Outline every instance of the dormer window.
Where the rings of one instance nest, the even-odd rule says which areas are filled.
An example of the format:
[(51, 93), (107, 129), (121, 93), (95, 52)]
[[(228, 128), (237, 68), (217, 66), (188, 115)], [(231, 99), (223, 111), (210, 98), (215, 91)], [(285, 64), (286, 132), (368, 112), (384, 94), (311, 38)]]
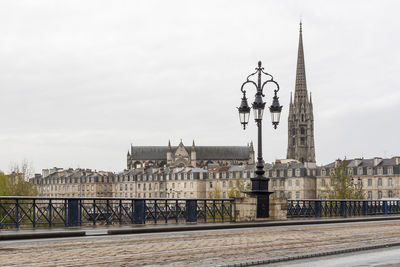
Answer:
[(363, 169), (364, 168), (360, 167), (358, 169), (358, 175), (363, 175)]

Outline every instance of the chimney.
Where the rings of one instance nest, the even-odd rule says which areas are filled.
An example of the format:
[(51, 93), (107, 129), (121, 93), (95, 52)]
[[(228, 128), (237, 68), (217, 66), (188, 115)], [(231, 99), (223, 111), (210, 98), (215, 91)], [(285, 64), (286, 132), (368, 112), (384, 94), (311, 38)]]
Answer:
[(373, 161), (374, 165), (375, 166), (379, 165), (382, 161), (382, 158), (378, 157), (374, 157)]

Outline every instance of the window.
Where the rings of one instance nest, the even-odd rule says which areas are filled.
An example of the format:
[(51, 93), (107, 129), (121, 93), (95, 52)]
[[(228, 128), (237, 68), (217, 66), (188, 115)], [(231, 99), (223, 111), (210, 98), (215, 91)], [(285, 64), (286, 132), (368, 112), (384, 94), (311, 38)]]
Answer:
[(301, 145), (304, 145), (305, 143), (305, 138), (303, 137), (301, 137), (300, 142), (301, 140)]
[(226, 186), (226, 182), (224, 181), (223, 181), (223, 188), (227, 187)]
[(285, 182), (282, 178), (280, 181), (280, 186), (283, 187), (285, 183)]
[(125, 184), (125, 191), (129, 190), (128, 189), (128, 185), (126, 184)]
[(184, 188), (186, 188), (186, 181), (184, 184)]
[(292, 184), (292, 180), (288, 180), (288, 184), (291, 188)]
[(283, 199), (284, 197), (284, 192), (282, 191), (280, 191), (280, 199)]
[(292, 192), (288, 192), (288, 199), (292, 199)]
[(372, 179), (368, 179), (368, 186), (372, 186)]
[(324, 180), (323, 178), (321, 183), (324, 188), (326, 185), (325, 178)]
[(289, 169), (288, 172), (288, 176), (291, 177), (292, 175), (292, 169)]
[(381, 168), (378, 168), (378, 175), (383, 175), (383, 168), (379, 167)]
[(143, 184), (143, 190), (146, 190), (146, 184)]
[(368, 168), (367, 171), (367, 175), (372, 175), (373, 171), (372, 173), (372, 168)]
[(393, 167), (389, 167), (387, 170), (388, 174), (391, 175), (393, 174)]
[(210, 188), (213, 188), (213, 184), (214, 183), (210, 182)]
[(382, 186), (382, 178), (378, 178), (378, 186)]
[(301, 127), (301, 134), (305, 134), (305, 130), (304, 127)]
[(300, 169), (296, 169), (295, 173), (297, 177), (300, 176)]
[(326, 170), (324, 169), (322, 169), (321, 174), (321, 176), (326, 176)]
[(388, 191), (388, 197), (391, 198), (393, 197), (393, 192), (392, 191)]
[(368, 199), (372, 199), (372, 191), (368, 191)]
[(378, 191), (378, 199), (381, 199), (382, 197), (382, 191)]
[(193, 188), (193, 182), (190, 183), (190, 188)]
[[(300, 186), (300, 180), (296, 180), (296, 186)], [(296, 194), (297, 194), (297, 193), (296, 192)]]
[(393, 183), (392, 178), (388, 178), (388, 186), (393, 186)]
[(273, 186), (275, 187), (277, 184), (276, 180), (274, 178), (273, 180)]
[(300, 192), (298, 190), (296, 193), (296, 199), (300, 199)]

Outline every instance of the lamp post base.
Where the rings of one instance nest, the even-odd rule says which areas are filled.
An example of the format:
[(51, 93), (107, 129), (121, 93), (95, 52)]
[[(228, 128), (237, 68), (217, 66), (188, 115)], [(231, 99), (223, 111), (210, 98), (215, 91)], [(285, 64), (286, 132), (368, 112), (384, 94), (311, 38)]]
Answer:
[(257, 211), (256, 218), (268, 218), (269, 216), (269, 199), (271, 194), (273, 194), (273, 192), (261, 190), (254, 190), (250, 191), (243, 191), (243, 193), (248, 194), (252, 197), (256, 197), (257, 199)]

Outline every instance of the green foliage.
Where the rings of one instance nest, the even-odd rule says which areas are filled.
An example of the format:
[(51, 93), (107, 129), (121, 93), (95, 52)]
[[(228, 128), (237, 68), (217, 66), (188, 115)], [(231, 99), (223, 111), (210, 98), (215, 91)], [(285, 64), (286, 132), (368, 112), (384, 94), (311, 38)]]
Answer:
[(245, 186), (244, 179), (237, 178), (234, 182), (232, 181), (229, 182), (230, 191), (228, 192), (228, 196), (229, 198), (233, 198), (242, 197), (243, 195), (242, 191), (243, 192), (245, 188)]
[(222, 191), (220, 187), (219, 186), (215, 186), (213, 190), (210, 192), (209, 193), (209, 198), (222, 198)]
[(0, 173), (0, 196), (35, 196), (39, 195), (35, 187), (30, 183), (26, 181), (25, 180), (23, 175), (21, 174), (16, 174), (14, 173), (8, 176), (1, 172)]
[(365, 199), (365, 195), (363, 191), (363, 187), (362, 184), (354, 184), (353, 177), (351, 174), (347, 173), (345, 164), (342, 162), (335, 167), (335, 171), (330, 174), (330, 183), (326, 184), (327, 190), (321, 190), (327, 197), (327, 199)]
[(4, 173), (0, 172), (0, 196), (4, 196), (11, 195), (12, 190), (12, 186), (10, 180)]

